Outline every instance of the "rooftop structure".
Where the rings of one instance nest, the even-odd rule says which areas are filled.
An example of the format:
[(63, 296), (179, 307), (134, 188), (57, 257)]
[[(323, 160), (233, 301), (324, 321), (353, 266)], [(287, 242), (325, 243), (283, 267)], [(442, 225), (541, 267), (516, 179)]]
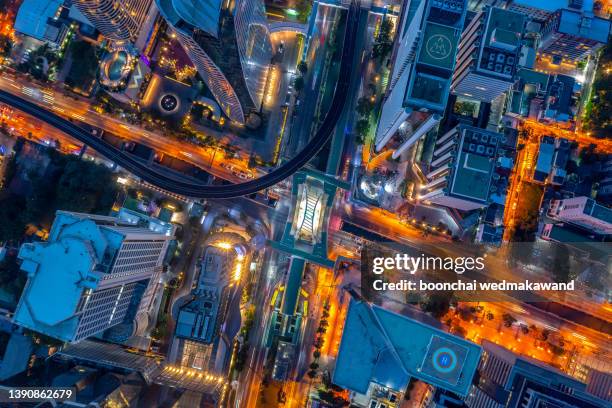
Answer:
[(78, 343), (70, 344), (63, 348), (54, 355), (54, 358), (71, 361), (75, 363), (95, 367), (117, 369), (126, 372), (139, 372), (148, 383), (159, 374), (159, 363), (155, 358), (135, 353), (130, 352), (120, 345), (90, 340), (85, 340)]
[(302, 289), (302, 280), (306, 264), (306, 260), (296, 257), (292, 257), (290, 261), (289, 270), (285, 284), (276, 289), (272, 297), (271, 305), (273, 309), (271, 314), (269, 332), (266, 344), (271, 345), (276, 338), (289, 343), (296, 344), (299, 339), (300, 329), (303, 318), (307, 313), (307, 301), (301, 299), (305, 293)]
[(2, 331), (0, 334), (0, 381), (3, 381), (17, 374), (26, 370), (30, 361), (34, 348), (33, 339), (29, 336), (13, 330), (9, 333)]
[(593, 0), (507, 0), (507, 9), (525, 14), (532, 20), (540, 22), (546, 21), (555, 11), (562, 9), (568, 9), (580, 11), (580, 10), (589, 12), (593, 11)]
[(582, 196), (571, 198), (552, 201), (549, 210), (549, 215), (556, 219), (581, 226), (597, 234), (603, 234), (605, 235), (612, 234), (612, 209), (599, 204), (589, 197)]
[(136, 225), (167, 236), (174, 237), (176, 229), (176, 225), (158, 218), (152, 217), (146, 214), (122, 207), (117, 214), (117, 218), (132, 225)]
[(403, 393), (411, 377), (463, 396), (467, 395), (479, 361), (481, 350), (478, 345), (434, 328), (418, 321), (402, 316), (363, 301), (353, 299), (349, 305), (333, 378), (333, 383), (360, 395), (370, 394), (375, 388), (378, 394), (384, 389), (391, 393)]
[(466, 211), (484, 207), (493, 200), (504, 206), (508, 180), (496, 171), (500, 168), (512, 168), (513, 148), (506, 135), (464, 125), (459, 125), (437, 139), (429, 174), (426, 175), (428, 183), (422, 187), (419, 199), (425, 202), (430, 202)]
[(17, 32), (34, 38), (41, 41), (45, 41), (57, 45), (63, 37), (67, 31), (67, 27), (61, 27), (57, 20), (62, 10), (63, 1), (59, 0), (26, 0), (21, 5), (16, 16), (14, 27)]
[(177, 35), (180, 42), (197, 69), (200, 75), (229, 119), (242, 124), (247, 122), (248, 115), (260, 109), (272, 55), (272, 49), (262, 0), (238, 0), (234, 2), (222, 2), (218, 0), (156, 0), (159, 10)]
[(94, 27), (108, 39), (116, 41), (131, 41), (135, 40), (146, 17), (152, 2), (151, 0), (100, 0), (96, 1), (86, 0), (75, 0), (74, 4)]
[(586, 392), (586, 385), (573, 378), (568, 376), (561, 372), (536, 360), (518, 355), (501, 346), (485, 340), (482, 344), (483, 354), (478, 367), (479, 377), (478, 383), (471, 388), (469, 394), (465, 399), (465, 405), (470, 408), (501, 407), (516, 408), (526, 406), (524, 401), (528, 401), (528, 406), (539, 407), (549, 406), (569, 408), (604, 408), (610, 406), (606, 402)]
[(485, 102), (490, 102), (503, 93), (509, 90), (514, 82), (522, 46), (522, 39), (527, 21), (526, 15), (495, 7), (489, 7), (475, 16), (462, 34), (457, 55), (457, 65), (453, 76), (451, 88), (452, 93)]
[[(14, 319), (17, 324), (66, 342), (76, 342), (99, 333), (117, 324), (122, 323), (134, 301), (133, 297), (143, 293), (136, 289), (144, 284), (148, 290), (158, 282), (170, 237), (124, 222), (117, 218), (58, 211), (47, 242), (24, 244), (17, 255), (22, 261), (21, 268), (29, 277), (16, 310)], [(145, 302), (137, 303), (139, 310), (148, 310), (153, 299), (151, 295)], [(54, 305), (51, 309), (49, 303)]]
[(237, 259), (243, 257), (244, 253), (239, 253), (229, 248), (211, 245), (206, 247), (203, 254), (198, 278), (193, 291), (194, 298), (179, 308), (175, 332), (179, 345), (181, 366), (202, 370), (222, 373), (227, 365), (232, 346), (232, 341), (239, 328), (240, 318), (231, 315), (232, 308), (237, 309), (237, 305), (231, 299), (237, 299), (236, 292), (232, 290), (233, 274)]
[(555, 140), (551, 137), (547, 136), (542, 138), (539, 146), (536, 164), (534, 169), (533, 180), (540, 183), (545, 183), (549, 176), (553, 168), (553, 162), (555, 150)]
[(587, 385), (587, 392), (608, 402), (612, 403), (612, 373), (608, 372), (604, 372), (592, 369), (588, 372)]
[(612, 23), (610, 20), (595, 16), (590, 12), (583, 12), (566, 9), (562, 9), (557, 11), (548, 18), (542, 29), (542, 40), (540, 46), (539, 52), (546, 55), (568, 62), (576, 62), (582, 60), (589, 54), (593, 53), (602, 46), (607, 43), (611, 28)]
[(563, 75), (548, 75), (544, 73), (522, 68), (517, 73), (518, 80), (509, 94), (507, 114), (521, 116), (540, 121), (561, 122), (566, 122), (574, 116), (571, 108), (572, 98), (574, 92), (575, 78)]
[(376, 150), (380, 151), (396, 136), (393, 158), (397, 158), (420, 138), (436, 126), (446, 106), (457, 50), (457, 43), (466, 14), (465, 0), (441, 1), (420, 0), (411, 2), (402, 11), (393, 58), (393, 66), (386, 97), (383, 104), (376, 133)]
[(609, 155), (603, 164), (600, 173), (601, 180), (598, 187), (597, 195), (597, 199), (603, 202), (612, 202), (612, 155)]

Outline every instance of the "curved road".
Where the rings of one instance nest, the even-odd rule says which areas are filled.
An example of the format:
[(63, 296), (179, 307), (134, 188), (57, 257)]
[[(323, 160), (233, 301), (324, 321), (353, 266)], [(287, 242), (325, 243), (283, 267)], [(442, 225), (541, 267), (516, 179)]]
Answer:
[(349, 9), (341, 62), (340, 75), (330, 108), (321, 126), (313, 138), (299, 154), (276, 169), (260, 178), (243, 183), (227, 185), (206, 185), (202, 183), (180, 180), (175, 177), (159, 172), (142, 163), (128, 154), (122, 152), (91, 134), (77, 125), (43, 108), (0, 89), (0, 101), (37, 118), (55, 127), (78, 140), (86, 144), (118, 165), (149, 183), (171, 192), (189, 197), (202, 198), (228, 198), (248, 195), (269, 187), (289, 177), (305, 165), (308, 161), (314, 157), (331, 137), (344, 108), (346, 102), (352, 69), (352, 64), (358, 25), (359, 6), (354, 4)]

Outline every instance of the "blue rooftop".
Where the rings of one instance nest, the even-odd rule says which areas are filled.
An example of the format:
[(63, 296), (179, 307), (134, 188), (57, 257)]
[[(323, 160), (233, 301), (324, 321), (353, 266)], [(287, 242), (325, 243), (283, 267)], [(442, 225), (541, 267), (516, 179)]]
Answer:
[[(543, 10), (551, 13), (557, 10), (566, 8), (570, 5), (571, 1), (569, 0), (512, 0), (511, 4), (513, 4), (535, 8)], [(582, 3), (581, 9), (587, 11), (593, 11), (593, 0), (584, 0)]]
[[(78, 325), (79, 317), (76, 313), (85, 291), (96, 289), (104, 275), (108, 270), (125, 237), (122, 225), (113, 225), (119, 221), (112, 217), (95, 216), (95, 220), (90, 215), (58, 211), (50, 232), (48, 241), (21, 245), (18, 257), (22, 260), (21, 269), (28, 275), (28, 281), (24, 289), (15, 313), (14, 321), (23, 326), (62, 340), (71, 341)], [(139, 231), (133, 227), (128, 227), (135, 231)]]
[(195, 28), (206, 32), (216, 37), (218, 34), (218, 30), (222, 0), (157, 0), (156, 2), (161, 14), (173, 25), (181, 29)]
[(607, 43), (610, 30), (612, 24), (609, 20), (591, 15), (589, 16), (582, 13), (565, 9), (560, 11), (561, 13), (558, 31), (562, 33), (597, 41), (601, 43)]
[(467, 395), (470, 386), (480, 358), (481, 350), (480, 346), (417, 321), (362, 301), (352, 300), (348, 311), (333, 378), (335, 385), (363, 394), (367, 392), (370, 383), (374, 382), (396, 391), (403, 391), (412, 377), (463, 396)]
[(45, 35), (47, 28), (47, 21), (54, 17), (60, 7), (63, 3), (63, 0), (25, 0), (19, 8), (15, 21), (14, 27), (16, 31), (40, 40), (45, 40)]

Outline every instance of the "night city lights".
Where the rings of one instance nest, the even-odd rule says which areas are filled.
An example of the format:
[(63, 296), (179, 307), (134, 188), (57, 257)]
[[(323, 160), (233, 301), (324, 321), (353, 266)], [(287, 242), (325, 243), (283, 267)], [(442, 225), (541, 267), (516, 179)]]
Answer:
[(123, 408), (612, 408), (612, 2), (605, 0), (0, 0), (0, 408), (104, 407)]

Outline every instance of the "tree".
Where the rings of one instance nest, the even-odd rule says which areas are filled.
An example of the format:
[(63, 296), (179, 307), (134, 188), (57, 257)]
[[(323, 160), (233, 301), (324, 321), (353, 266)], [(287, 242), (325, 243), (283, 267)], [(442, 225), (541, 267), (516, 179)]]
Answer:
[(461, 337), (465, 337), (467, 333), (466, 329), (464, 327), (460, 326), (456, 326), (454, 329), (454, 333), (459, 336)]
[(382, 22), (380, 27), (380, 31), (378, 36), (373, 46), (373, 57), (377, 59), (382, 62), (389, 54), (391, 52), (392, 48), (391, 32), (393, 28), (393, 22), (389, 19), (385, 18)]
[(312, 1), (310, 0), (297, 0), (295, 5), (297, 13), (297, 19), (302, 22), (306, 22), (308, 19), (311, 13), (312, 5)]
[(0, 263), (0, 287), (1, 287), (16, 298), (20, 295), (26, 282), (26, 274), (20, 271), (20, 268), (14, 256), (6, 256)]
[(294, 81), (294, 87), (297, 92), (299, 92), (304, 88), (305, 82), (303, 76), (297, 76)]
[(507, 313), (506, 313), (502, 315), (502, 319), (504, 323), (504, 326), (509, 328), (510, 327), (517, 321), (513, 316)]
[(98, 65), (98, 57), (95, 48), (85, 41), (76, 41), (71, 44), (70, 51), (72, 56), (73, 62), (66, 78), (66, 83), (72, 87), (78, 87), (83, 89), (87, 89), (95, 78)]
[(303, 77), (306, 73), (308, 69), (307, 63), (303, 60), (299, 62), (299, 63), (297, 66), (298, 71), (300, 72)]
[(3, 242), (15, 240), (20, 240), (23, 236), (25, 229), (25, 222), (23, 210), (25, 206), (25, 201), (22, 197), (12, 196), (0, 201), (0, 218), (3, 222), (0, 222), (0, 242)]
[(430, 314), (434, 317), (438, 319), (445, 315), (448, 312), (450, 304), (450, 300), (452, 296), (452, 292), (440, 291), (442, 292), (435, 292), (429, 295), (427, 301), (421, 305), (422, 310)]
[(364, 97), (362, 97), (358, 99), (357, 103), (356, 110), (359, 115), (363, 117), (366, 117), (370, 115), (375, 105), (371, 102), (370, 98)]
[(365, 138), (368, 133), (370, 129), (370, 124), (368, 120), (366, 119), (361, 119), (359, 120), (358, 120), (355, 126), (355, 132), (357, 136), (363, 139), (365, 139)]

